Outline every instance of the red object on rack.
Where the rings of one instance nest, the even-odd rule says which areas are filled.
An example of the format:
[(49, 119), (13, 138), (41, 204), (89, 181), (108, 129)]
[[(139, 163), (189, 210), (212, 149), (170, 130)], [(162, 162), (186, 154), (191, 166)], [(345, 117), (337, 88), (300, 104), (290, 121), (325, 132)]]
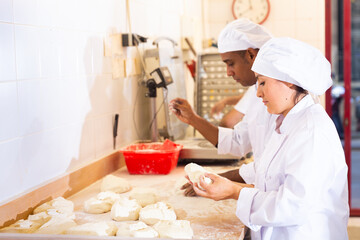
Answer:
[(176, 144), (169, 140), (166, 140), (162, 143), (145, 143), (133, 144), (123, 148), (119, 151), (123, 153), (128, 171), (131, 174), (168, 174), (176, 167), (178, 160), (180, 151), (184, 147), (180, 144)]
[(185, 62), (185, 63), (191, 74), (191, 75), (195, 81), (196, 68), (196, 64), (195, 60), (192, 60), (190, 61)]

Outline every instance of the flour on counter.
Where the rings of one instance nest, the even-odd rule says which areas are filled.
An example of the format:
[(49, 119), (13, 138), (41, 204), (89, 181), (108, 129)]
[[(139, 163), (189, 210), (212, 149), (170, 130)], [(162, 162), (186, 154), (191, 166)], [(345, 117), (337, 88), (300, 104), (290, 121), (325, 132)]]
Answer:
[(83, 235), (102, 236), (114, 236), (117, 230), (116, 226), (113, 222), (109, 221), (102, 221), (104, 222), (87, 223), (69, 228), (65, 232), (65, 234), (76, 235)]
[(116, 234), (116, 236), (130, 237), (145, 238), (155, 238), (159, 237), (159, 235), (157, 231), (156, 231), (151, 227), (140, 221), (134, 221), (132, 222), (122, 222), (118, 224), (118, 230)]

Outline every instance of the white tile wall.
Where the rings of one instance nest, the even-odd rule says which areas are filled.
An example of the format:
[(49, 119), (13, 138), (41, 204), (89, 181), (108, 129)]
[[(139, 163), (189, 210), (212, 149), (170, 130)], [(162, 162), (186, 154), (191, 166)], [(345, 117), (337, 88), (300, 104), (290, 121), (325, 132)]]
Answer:
[[(115, 80), (111, 78), (111, 59), (103, 55), (103, 40), (111, 31), (128, 32), (124, 0), (0, 0), (0, 162), (0, 202), (5, 201), (15, 195), (28, 190), (75, 167), (86, 163), (113, 151), (113, 140), (112, 133), (114, 113), (120, 114), (117, 142), (117, 147), (121, 147), (138, 139), (149, 137), (149, 99), (144, 97), (146, 90), (138, 86), (139, 75)], [(221, 29), (233, 17), (218, 9), (225, 9), (228, 13), (233, 1), (199, 0), (132, 0), (130, 1), (132, 31), (151, 38), (146, 46), (152, 47), (151, 40), (161, 36), (169, 37), (179, 42), (181, 35), (181, 16), (203, 20), (201, 7), (203, 3), (210, 9), (213, 3), (216, 7), (216, 16), (207, 13), (208, 18), (201, 24), (210, 25), (211, 33), (203, 32), (208, 38), (212, 33), (216, 39)], [(316, 42), (320, 47), (323, 39), (322, 23), (315, 25), (316, 21), (322, 20), (312, 16), (323, 10), (323, 0), (294, 1), (282, 0), (271, 0), (273, 11), (265, 25), (278, 34), (285, 34), (306, 36), (307, 41)], [(125, 58), (132, 58), (137, 54), (134, 48), (124, 51)], [(300, 19), (315, 27), (308, 29), (296, 22)], [(305, 4), (315, 8), (306, 9)], [(204, 34), (200, 30), (196, 34)]]
[(4, 142), (0, 144), (0, 163), (2, 167), (0, 169), (0, 199), (6, 199), (10, 197), (20, 193), (25, 189), (24, 184), (24, 173), (25, 169), (21, 164), (19, 160), (19, 155), (20, 149), (21, 139), (16, 139), (10, 141)]
[(38, 27), (19, 25), (15, 25), (15, 39), (16, 57), (17, 79), (27, 79), (40, 78), (41, 74), (39, 46), (39, 34), (40, 30)]
[[(113, 0), (0, 0), (0, 160), (3, 167), (0, 171), (0, 202), (29, 189), (79, 165), (86, 163), (113, 151), (113, 139), (112, 135), (114, 113), (119, 113), (120, 117), (117, 141), (117, 148), (131, 143), (139, 138), (134, 127), (133, 115), (136, 119), (141, 137), (149, 137), (148, 130), (142, 126), (147, 125), (150, 117), (148, 100), (143, 89), (137, 95), (139, 87), (139, 75), (116, 80), (112, 79), (111, 57), (104, 57), (104, 38), (113, 31), (128, 32), (125, 8), (125, 1)], [(168, 36), (179, 42), (180, 34), (180, 16), (183, 12), (183, 1), (151, 0), (153, 1), (136, 0), (130, 2), (133, 32), (149, 37)], [(134, 58), (137, 53), (134, 49), (128, 49), (123, 53), (126, 58)]]
[[(15, 80), (16, 78), (15, 52), (14, 35), (14, 26), (11, 24), (1, 23), (0, 21), (0, 37), (1, 35), (0, 42), (0, 82), (3, 81)], [(0, 8), (1, 10), (1, 5)]]
[[(325, 23), (324, 12), (325, 5), (324, 0), (306, 0), (302, 1), (276, 0), (270, 0), (270, 13), (268, 19), (262, 24), (276, 37), (282, 37), (286, 36), (295, 38), (306, 42), (324, 51), (324, 21)], [(205, 22), (209, 24), (208, 32), (204, 34), (216, 39), (217, 39), (220, 32), (227, 22), (234, 20), (232, 13), (228, 14), (231, 8), (232, 1), (230, 0), (223, 1), (211, 0), (207, 0), (207, 10)]]
[(4, 0), (0, 1), (0, 21), (9, 22), (13, 22), (13, 0)]
[[(0, 84), (0, 124), (1, 128), (0, 135), (0, 142), (6, 140), (16, 138), (19, 134), (19, 125), (20, 121), (18, 111), (17, 87), (17, 82), (9, 82)], [(1, 156), (0, 154), (0, 158), (2, 158)]]

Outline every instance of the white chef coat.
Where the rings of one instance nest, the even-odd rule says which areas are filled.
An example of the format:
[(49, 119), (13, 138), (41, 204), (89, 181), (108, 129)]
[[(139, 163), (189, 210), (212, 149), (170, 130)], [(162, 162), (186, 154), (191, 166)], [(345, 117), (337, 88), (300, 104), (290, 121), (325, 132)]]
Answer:
[(260, 159), (254, 162), (255, 176), (255, 188), (242, 188), (237, 203), (236, 214), (241, 221), (252, 230), (251, 234), (252, 240), (263, 239), (287, 240), (298, 239), (332, 239), (336, 240), (347, 239), (347, 224), (349, 213), (348, 200), (347, 167), (342, 146), (335, 127), (333, 123), (321, 105), (315, 104), (310, 96), (306, 96), (292, 108), (281, 124), (279, 134), (274, 129)]
[(253, 85), (248, 88), (243, 96), (234, 107), (237, 111), (241, 113), (246, 114), (246, 113), (251, 105), (252, 105), (252, 101), (254, 101), (254, 95), (256, 98), (256, 92), (255, 85)]
[(254, 162), (242, 165), (239, 171), (240, 176), (249, 184), (253, 184), (255, 180), (254, 177), (254, 163), (259, 159), (272, 132), (275, 128), (276, 115), (269, 114), (261, 99), (256, 96), (255, 86), (248, 96), (248, 105), (249, 107), (242, 121), (235, 125), (233, 129), (219, 127), (218, 144), (218, 154), (230, 154), (241, 157), (251, 151), (253, 152)]

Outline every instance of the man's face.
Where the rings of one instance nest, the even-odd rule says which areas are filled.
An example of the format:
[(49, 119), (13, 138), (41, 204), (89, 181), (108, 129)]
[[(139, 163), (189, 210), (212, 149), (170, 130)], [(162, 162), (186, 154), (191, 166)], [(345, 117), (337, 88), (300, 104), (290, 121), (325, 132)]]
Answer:
[(249, 55), (248, 51), (234, 51), (236, 52), (232, 52), (220, 53), (222, 60), (226, 63), (227, 67), (227, 75), (233, 77), (234, 80), (238, 82), (242, 85), (245, 86), (249, 86), (253, 85), (257, 82), (256, 81), (254, 73), (251, 69), (253, 62), (253, 61), (249, 56)]

